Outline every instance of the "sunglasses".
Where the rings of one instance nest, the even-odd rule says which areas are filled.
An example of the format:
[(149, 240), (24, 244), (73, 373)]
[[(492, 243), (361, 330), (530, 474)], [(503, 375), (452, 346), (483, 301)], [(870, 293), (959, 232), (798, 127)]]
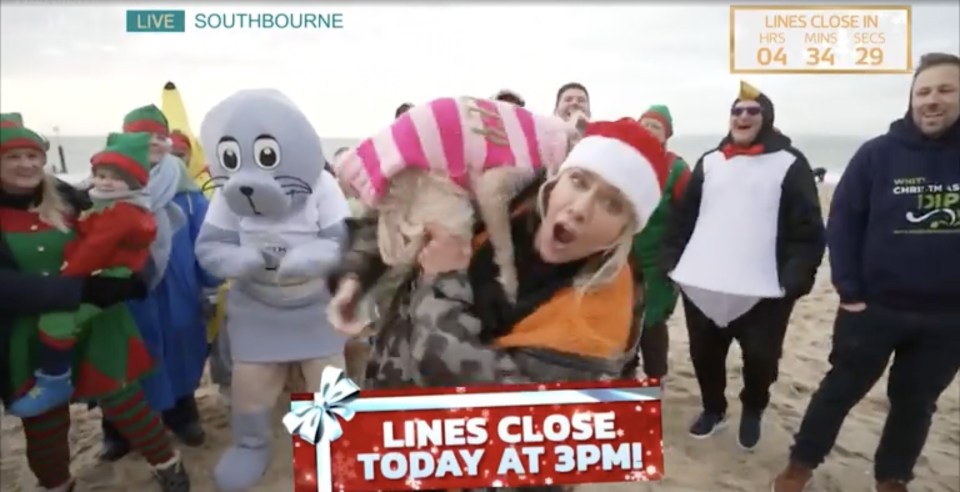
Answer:
[(739, 116), (745, 113), (751, 116), (755, 116), (761, 114), (763, 108), (755, 106), (748, 107), (735, 107), (731, 109), (731, 115), (735, 116)]

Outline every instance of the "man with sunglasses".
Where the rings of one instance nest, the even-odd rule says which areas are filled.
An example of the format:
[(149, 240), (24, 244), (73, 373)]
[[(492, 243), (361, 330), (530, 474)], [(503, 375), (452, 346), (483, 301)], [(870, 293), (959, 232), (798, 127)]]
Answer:
[(793, 147), (789, 138), (774, 128), (774, 107), (770, 98), (743, 82), (740, 95), (730, 109), (729, 132), (719, 145), (699, 158), (681, 202), (673, 210), (663, 246), (664, 269), (681, 290), (690, 344), (690, 352), (701, 393), (703, 410), (689, 430), (692, 437), (704, 440), (725, 425), (727, 412), (726, 387), (726, 359), (733, 340), (740, 344), (743, 360), (739, 445), (749, 451), (760, 442), (762, 415), (770, 401), (770, 386), (777, 380), (784, 339), (795, 301), (810, 292), (825, 251), (824, 225), (813, 171), (802, 153)]

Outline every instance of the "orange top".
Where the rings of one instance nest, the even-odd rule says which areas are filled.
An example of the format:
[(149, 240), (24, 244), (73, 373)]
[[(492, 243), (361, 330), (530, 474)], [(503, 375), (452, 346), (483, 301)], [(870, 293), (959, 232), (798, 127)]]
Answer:
[(605, 286), (580, 295), (573, 286), (565, 288), (556, 293), (552, 299), (514, 326), (512, 332), (495, 340), (495, 345), (501, 347), (532, 347), (550, 349), (565, 353), (602, 358), (621, 356), (628, 347), (633, 316), (633, 281), (629, 266), (624, 266), (613, 280)]

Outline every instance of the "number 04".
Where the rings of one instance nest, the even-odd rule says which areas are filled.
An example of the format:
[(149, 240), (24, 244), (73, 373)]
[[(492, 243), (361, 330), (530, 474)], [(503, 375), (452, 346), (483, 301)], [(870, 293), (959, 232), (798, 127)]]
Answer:
[(856, 50), (858, 57), (856, 64), (859, 65), (879, 65), (883, 63), (884, 57), (884, 51), (880, 48), (871, 48), (857, 47)]

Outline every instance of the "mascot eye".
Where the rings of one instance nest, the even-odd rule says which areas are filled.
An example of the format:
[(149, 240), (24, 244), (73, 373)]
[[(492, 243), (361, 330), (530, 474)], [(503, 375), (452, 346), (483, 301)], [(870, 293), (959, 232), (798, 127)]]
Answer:
[(238, 170), (241, 164), (240, 149), (239, 145), (234, 139), (226, 139), (219, 142), (217, 146), (217, 154), (221, 167), (230, 172)]
[(271, 169), (276, 168), (281, 162), (280, 147), (278, 143), (275, 139), (268, 137), (261, 137), (254, 141), (254, 158), (258, 166), (264, 169)]

